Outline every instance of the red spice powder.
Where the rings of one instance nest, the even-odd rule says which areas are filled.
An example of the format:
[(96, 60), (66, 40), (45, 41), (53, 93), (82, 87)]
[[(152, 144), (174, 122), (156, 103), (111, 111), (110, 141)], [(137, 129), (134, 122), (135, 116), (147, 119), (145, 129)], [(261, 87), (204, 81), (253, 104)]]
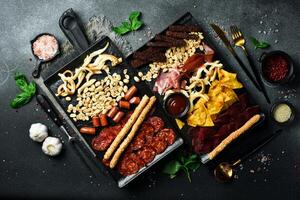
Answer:
[(269, 80), (275, 82), (283, 80), (287, 75), (289, 68), (288, 64), (289, 64), (287, 59), (284, 56), (280, 55), (273, 55), (266, 57), (266, 58), (263, 64), (263, 68), (262, 71), (265, 77)]

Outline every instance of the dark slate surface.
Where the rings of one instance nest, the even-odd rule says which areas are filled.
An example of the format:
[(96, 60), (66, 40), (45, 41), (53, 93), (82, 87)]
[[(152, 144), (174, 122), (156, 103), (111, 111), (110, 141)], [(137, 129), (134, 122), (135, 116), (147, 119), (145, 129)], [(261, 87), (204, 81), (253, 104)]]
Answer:
[[(161, 173), (163, 162), (154, 168), (124, 189), (119, 189), (110, 177), (102, 176), (96, 179), (92, 177), (90, 172), (68, 145), (64, 146), (64, 153), (56, 158), (48, 158), (41, 151), (41, 146), (31, 141), (28, 136), (28, 130), (32, 122), (39, 122), (44, 123), (49, 127), (51, 135), (61, 136), (59, 130), (47, 117), (34, 101), (19, 110), (13, 110), (7, 105), (17, 92), (13, 78), (13, 73), (17, 70), (29, 75), (35, 62), (28, 60), (32, 57), (28, 41), (40, 32), (53, 32), (61, 40), (65, 39), (58, 25), (58, 20), (63, 11), (71, 7), (79, 14), (83, 22), (87, 22), (92, 15), (106, 15), (115, 24), (120, 23), (133, 10), (141, 10), (146, 25), (145, 29), (125, 37), (135, 49), (141, 46), (148, 40), (147, 36), (148, 28), (154, 33), (159, 32), (185, 12), (190, 11), (204, 28), (210, 33), (210, 37), (214, 37), (208, 24), (213, 21), (228, 30), (229, 25), (234, 24), (240, 26), (246, 36), (253, 36), (270, 42), (271, 46), (269, 50), (278, 49), (285, 51), (291, 55), (295, 62), (296, 72), (296, 79), (288, 86), (277, 88), (267, 88), (272, 101), (282, 97), (291, 101), (299, 111), (299, 71), (300, 5), (298, 0), (288, 1), (283, 0), (249, 1), (228, 0), (224, 1), (211, 0), (207, 1), (181, 1), (177, 0), (155, 1), (114, 1), (32, 1), (17, 1), (1, 0), (0, 17), (0, 58), (0, 106), (1, 110), (0, 137), (0, 196), (7, 197), (31, 198), (116, 199), (159, 199), (163, 198), (184, 199), (293, 199), (300, 199), (300, 174), (299, 167), (300, 133), (299, 115), (291, 126), (284, 128), (284, 132), (276, 138), (261, 151), (249, 160), (237, 167), (237, 180), (230, 184), (220, 184), (215, 181), (206, 167), (202, 167), (192, 175), (193, 182), (189, 183), (183, 175), (173, 180)], [(257, 93), (245, 78), (244, 74), (240, 72), (240, 77), (265, 112), (270, 108), (264, 101), (261, 94)], [(216, 38), (215, 43), (229, 63), (238, 71), (238, 66), (221, 43)], [(269, 132), (276, 128), (270, 123), (267, 128), (256, 130), (262, 134)], [(248, 44), (253, 57), (258, 58), (262, 50), (254, 51), (252, 45)]]

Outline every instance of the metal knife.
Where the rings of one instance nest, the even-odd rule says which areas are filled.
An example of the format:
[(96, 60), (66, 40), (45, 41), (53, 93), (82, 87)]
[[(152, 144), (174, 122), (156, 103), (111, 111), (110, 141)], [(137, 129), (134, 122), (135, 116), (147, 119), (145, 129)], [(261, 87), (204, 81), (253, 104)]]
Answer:
[(44, 95), (38, 94), (36, 98), (38, 103), (40, 104), (43, 109), (53, 121), (67, 136), (68, 137), (68, 141), (71, 142), (75, 140), (75, 137), (72, 137), (68, 132), (63, 125), (62, 121), (59, 116), (59, 115), (53, 107), (51, 103), (46, 98)]
[[(88, 151), (82, 142), (80, 142), (78, 138), (71, 136), (64, 126), (61, 118), (57, 111), (52, 104), (51, 104), (49, 99), (45, 96), (39, 93), (36, 97), (37, 101), (43, 109), (53, 121), (66, 135), (68, 138), (68, 142), (73, 145), (73, 146), (79, 155), (82, 160), (85, 164), (90, 170), (93, 174), (94, 176), (98, 176), (99, 173), (97, 173), (95, 166), (96, 163), (94, 157), (90, 158), (91, 153), (89, 152)], [(105, 169), (101, 166), (100, 167), (101, 171), (105, 174)]]
[(210, 24), (211, 26), (218, 36), (220, 38), (227, 48), (231, 53), (237, 61), (242, 68), (243, 70), (255, 86), (259, 91), (262, 91), (261, 88), (255, 79), (247, 68), (238, 56), (232, 46), (230, 42), (226, 36), (225, 32), (218, 26), (214, 24)]

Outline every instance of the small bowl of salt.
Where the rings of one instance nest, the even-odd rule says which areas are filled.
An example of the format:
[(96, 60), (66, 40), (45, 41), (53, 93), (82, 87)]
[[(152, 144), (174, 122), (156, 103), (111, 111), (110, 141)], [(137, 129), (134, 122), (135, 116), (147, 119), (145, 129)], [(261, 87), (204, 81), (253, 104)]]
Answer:
[(293, 105), (289, 102), (285, 100), (281, 100), (281, 101), (276, 102), (272, 105), (271, 110), (271, 116), (272, 118), (277, 124), (284, 125), (290, 124), (294, 119), (295, 117), (295, 110)]

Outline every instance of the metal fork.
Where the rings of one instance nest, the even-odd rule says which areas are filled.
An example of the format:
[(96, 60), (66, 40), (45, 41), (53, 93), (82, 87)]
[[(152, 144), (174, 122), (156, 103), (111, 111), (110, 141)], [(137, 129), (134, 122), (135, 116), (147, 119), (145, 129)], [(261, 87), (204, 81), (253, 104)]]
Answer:
[(248, 52), (245, 46), (246, 41), (242, 33), (237, 26), (233, 25), (235, 26), (230, 26), (232, 37), (232, 38), (234, 42), (237, 47), (241, 47), (243, 50), (243, 51), (247, 58), (250, 65), (251, 69), (253, 72), (256, 78), (256, 79), (262, 90), (262, 92), (268, 103), (270, 103), (270, 100), (267, 93), (261, 77), (258, 70), (257, 69), (254, 64), (254, 63), (250, 57)]

